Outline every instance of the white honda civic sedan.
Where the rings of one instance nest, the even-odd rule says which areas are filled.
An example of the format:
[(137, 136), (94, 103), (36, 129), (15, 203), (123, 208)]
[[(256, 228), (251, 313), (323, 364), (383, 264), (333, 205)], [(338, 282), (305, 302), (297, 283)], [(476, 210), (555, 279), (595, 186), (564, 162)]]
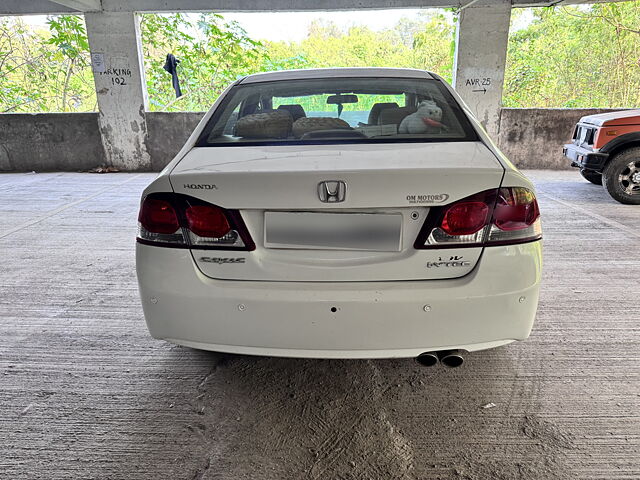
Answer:
[(541, 273), (541, 222), (533, 184), (498, 151), (453, 89), (439, 76), (420, 70), (367, 68), (285, 71), (247, 76), (229, 87), (204, 117), (178, 155), (144, 191), (139, 214), (137, 266), (140, 293), (148, 329), (153, 337), (194, 348), (233, 353), (293, 357), (340, 358), (416, 357), (423, 364), (460, 365), (463, 352), (492, 348), (527, 338), (535, 318)]

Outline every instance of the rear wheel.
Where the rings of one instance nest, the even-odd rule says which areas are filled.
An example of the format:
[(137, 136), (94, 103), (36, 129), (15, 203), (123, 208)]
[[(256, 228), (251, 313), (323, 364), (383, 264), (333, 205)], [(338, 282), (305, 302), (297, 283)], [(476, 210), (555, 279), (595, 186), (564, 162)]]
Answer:
[(618, 154), (610, 160), (603, 172), (603, 183), (608, 193), (616, 200), (621, 203), (626, 204), (640, 205), (640, 147), (634, 147), (626, 150)]
[(603, 185), (602, 174), (597, 172), (584, 169), (580, 169), (580, 172), (583, 178), (584, 178), (590, 182), (597, 185)]

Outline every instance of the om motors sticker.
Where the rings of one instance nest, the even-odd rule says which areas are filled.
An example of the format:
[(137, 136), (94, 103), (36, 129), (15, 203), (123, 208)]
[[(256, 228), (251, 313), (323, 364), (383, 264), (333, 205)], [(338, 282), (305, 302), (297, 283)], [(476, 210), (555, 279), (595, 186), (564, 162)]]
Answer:
[(409, 204), (435, 203), (444, 203), (451, 197), (447, 194), (422, 194), (420, 195), (407, 195), (406, 198)]

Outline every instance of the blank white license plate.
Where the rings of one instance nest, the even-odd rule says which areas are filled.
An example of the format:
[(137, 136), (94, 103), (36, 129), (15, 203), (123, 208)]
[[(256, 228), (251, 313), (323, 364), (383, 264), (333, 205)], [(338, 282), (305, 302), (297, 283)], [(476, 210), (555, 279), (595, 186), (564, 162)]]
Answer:
[(318, 249), (381, 251), (400, 251), (401, 247), (402, 227), (402, 214), (321, 213), (317, 212), (265, 212), (265, 248)]

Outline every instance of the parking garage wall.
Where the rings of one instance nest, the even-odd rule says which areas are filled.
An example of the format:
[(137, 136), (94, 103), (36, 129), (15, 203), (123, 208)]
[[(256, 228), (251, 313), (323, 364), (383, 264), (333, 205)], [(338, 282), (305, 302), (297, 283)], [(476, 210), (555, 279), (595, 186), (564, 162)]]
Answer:
[(571, 168), (562, 154), (562, 145), (570, 141), (576, 124), (581, 117), (594, 114), (622, 110), (620, 109), (542, 109), (503, 108), (501, 112), (498, 145), (505, 155), (519, 168), (562, 169)]
[(40, 114), (0, 114), (0, 171), (69, 171), (86, 170), (103, 163), (105, 159), (99, 130), (97, 113), (44, 113)]
[[(97, 113), (45, 113), (41, 114), (0, 114), (0, 171), (85, 171), (105, 163), (105, 158), (99, 130)], [(569, 168), (567, 161), (561, 156), (562, 145), (570, 140), (575, 124), (581, 116), (613, 110), (593, 109), (505, 109), (501, 111), (498, 143), (503, 152), (520, 168), (564, 169)], [(152, 162), (153, 171), (160, 171), (180, 149), (203, 115), (201, 112), (147, 112), (145, 116), (148, 134), (147, 146)]]

